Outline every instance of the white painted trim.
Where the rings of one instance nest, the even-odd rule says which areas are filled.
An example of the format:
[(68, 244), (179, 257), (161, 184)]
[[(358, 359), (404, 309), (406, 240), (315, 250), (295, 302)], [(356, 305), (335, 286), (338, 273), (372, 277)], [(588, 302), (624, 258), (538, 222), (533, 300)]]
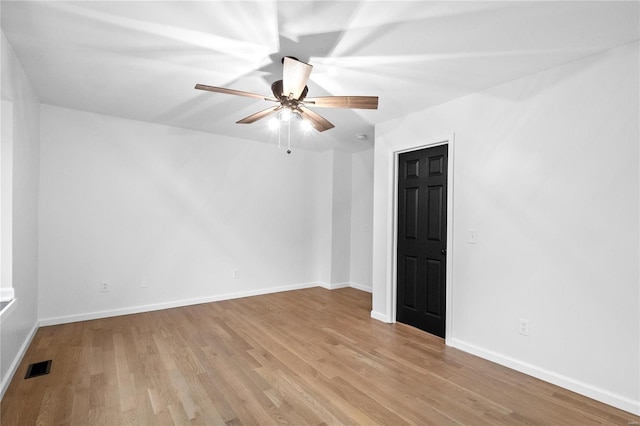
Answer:
[(0, 384), (0, 399), (3, 397), (20, 364), (34, 337), (39, 327), (38, 321), (33, 326), (27, 337), (24, 341), (9, 368), (6, 374), (3, 378), (2, 376), (2, 381)]
[(347, 282), (343, 282), (345, 283), (335, 283), (327, 284), (323, 285), (323, 287), (329, 290), (335, 290), (339, 288), (346, 288), (351, 287), (351, 283)]
[(351, 283), (347, 282), (337, 283), (327, 283), (319, 282), (318, 285), (319, 286), (329, 290), (331, 290), (343, 288), (347, 288), (351, 286)]
[(331, 285), (327, 283), (323, 282), (319, 282), (318, 281), (317, 286), (328, 290), (331, 290)]
[(423, 145), (393, 151), (391, 156), (392, 166), (392, 183), (391, 187), (392, 193), (392, 205), (390, 206), (392, 219), (390, 232), (391, 238), (387, 252), (387, 261), (391, 266), (391, 275), (388, 279), (388, 300), (386, 317), (390, 323), (396, 323), (397, 289), (397, 225), (398, 219), (397, 214), (398, 160), (400, 154), (443, 145), (448, 145), (447, 205), (447, 245), (446, 268), (446, 313), (445, 342), (453, 337), (453, 263), (454, 253), (453, 238), (454, 228), (453, 219), (454, 205), (453, 201), (454, 181), (455, 133), (446, 137), (434, 139), (434, 141)]
[(365, 292), (372, 293), (372, 287), (373, 286), (369, 285), (368, 286), (352, 282), (349, 286), (352, 288), (360, 290)]
[(14, 289), (10, 287), (3, 287), (5, 288), (0, 288), (0, 302), (5, 302), (14, 299), (15, 295)]
[(1, 325), (3, 320), (7, 320), (5, 319), (12, 313), (15, 308), (16, 303), (17, 299), (12, 299), (8, 304), (8, 305), (3, 308), (0, 312), (0, 327)]
[(393, 152), (392, 157), (391, 177), (392, 183), (390, 190), (391, 192), (391, 205), (387, 207), (390, 211), (389, 215), (392, 219), (388, 225), (389, 229), (386, 235), (391, 235), (391, 240), (387, 250), (387, 264), (391, 263), (390, 274), (387, 286), (389, 294), (387, 298), (387, 311), (385, 316), (388, 323), (395, 323), (397, 316), (397, 232), (398, 214), (397, 210), (398, 200), (398, 193), (397, 189), (398, 185), (399, 157), (401, 152), (406, 152), (409, 150)]
[(302, 283), (293, 285), (274, 287), (270, 288), (233, 293), (229, 293), (193, 299), (187, 299), (156, 304), (136, 306), (132, 307), (105, 311), (91, 312), (74, 315), (58, 317), (40, 319), (39, 326), (46, 326), (55, 325), (83, 321), (147, 312), (213, 302), (280, 292), (310, 288), (324, 285), (317, 283)]
[(455, 133), (452, 134), (448, 142), (448, 165), (447, 188), (447, 235), (446, 290), (445, 339), (445, 343), (454, 336), (454, 319), (453, 312), (454, 308), (453, 299), (453, 285), (454, 281), (453, 270), (454, 272), (453, 264), (455, 260), (454, 239), (454, 192), (455, 188), (454, 181), (454, 172), (455, 166), (454, 162), (455, 156)]
[(387, 323), (391, 323), (396, 321), (390, 321), (384, 313), (377, 312), (372, 310), (371, 313), (371, 318)]
[(370, 293), (372, 293), (372, 287), (363, 285), (357, 283), (349, 282), (334, 283), (328, 284), (330, 283), (319, 282), (318, 285), (319, 286), (326, 289), (331, 290), (339, 289), (344, 288), (353, 288)]
[(566, 376), (561, 375), (498, 353), (470, 344), (455, 338), (447, 340), (447, 345), (488, 360), (520, 372), (537, 378), (596, 400), (636, 415), (640, 415), (640, 403), (627, 398), (590, 385)]
[(13, 215), (14, 157), (14, 104), (11, 98), (3, 90), (0, 111), (0, 118), (2, 122), (0, 137), (0, 156), (1, 160), (0, 175), (0, 233), (2, 237), (0, 241), (0, 301), (8, 301), (15, 297), (13, 286), (13, 248), (14, 240), (13, 230), (14, 226)]

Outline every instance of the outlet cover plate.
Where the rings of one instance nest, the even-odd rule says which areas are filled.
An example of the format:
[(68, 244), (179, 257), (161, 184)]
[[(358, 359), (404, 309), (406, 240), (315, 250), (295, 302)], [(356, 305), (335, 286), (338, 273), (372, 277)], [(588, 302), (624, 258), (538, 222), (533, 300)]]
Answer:
[(518, 333), (524, 336), (529, 336), (530, 332), (530, 323), (528, 319), (520, 318), (518, 320)]

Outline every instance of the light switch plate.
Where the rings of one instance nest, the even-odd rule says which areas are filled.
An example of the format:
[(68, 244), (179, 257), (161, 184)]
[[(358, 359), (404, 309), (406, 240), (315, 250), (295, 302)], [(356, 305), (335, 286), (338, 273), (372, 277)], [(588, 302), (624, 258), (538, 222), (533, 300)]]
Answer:
[(469, 230), (468, 233), (468, 243), (471, 244), (477, 244), (478, 242), (478, 231), (476, 230)]

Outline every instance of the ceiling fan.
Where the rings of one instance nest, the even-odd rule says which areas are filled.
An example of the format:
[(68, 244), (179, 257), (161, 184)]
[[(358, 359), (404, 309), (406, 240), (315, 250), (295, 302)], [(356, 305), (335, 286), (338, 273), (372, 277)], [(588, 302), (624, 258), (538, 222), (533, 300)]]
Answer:
[(323, 117), (308, 108), (309, 107), (367, 109), (378, 109), (378, 96), (329, 96), (309, 98), (306, 97), (308, 91), (307, 82), (313, 67), (312, 65), (302, 62), (293, 57), (285, 56), (282, 61), (283, 65), (283, 78), (274, 82), (271, 87), (273, 97), (263, 96), (258, 94), (231, 89), (211, 86), (196, 83), (195, 89), (261, 99), (278, 103), (276, 105), (248, 116), (238, 121), (239, 124), (248, 124), (253, 123), (274, 113), (280, 112), (289, 115), (296, 115), (303, 119), (308, 121), (313, 128), (320, 132), (336, 127)]

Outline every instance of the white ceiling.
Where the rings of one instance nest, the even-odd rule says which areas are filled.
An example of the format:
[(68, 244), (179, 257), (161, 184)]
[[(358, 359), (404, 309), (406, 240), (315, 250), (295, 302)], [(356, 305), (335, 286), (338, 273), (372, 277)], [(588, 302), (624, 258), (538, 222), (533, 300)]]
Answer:
[[(263, 120), (251, 125), (234, 124), (239, 119), (272, 105), (260, 100), (194, 90), (196, 82), (270, 95), (270, 83), (281, 78), (281, 56), (294, 56), (315, 66), (309, 82), (309, 96), (340, 95), (379, 95), (379, 110), (315, 109), (335, 124), (336, 128), (311, 135), (305, 143), (323, 149), (332, 146), (342, 149), (359, 150), (371, 143), (375, 124), (639, 39), (639, 1), (538, 1), (534, 2), (384, 1), (200, 1), (196, 2), (138, 1), (1, 1), (2, 27), (42, 103), (259, 141), (274, 141)], [(355, 134), (369, 134), (369, 143), (354, 139)]]

